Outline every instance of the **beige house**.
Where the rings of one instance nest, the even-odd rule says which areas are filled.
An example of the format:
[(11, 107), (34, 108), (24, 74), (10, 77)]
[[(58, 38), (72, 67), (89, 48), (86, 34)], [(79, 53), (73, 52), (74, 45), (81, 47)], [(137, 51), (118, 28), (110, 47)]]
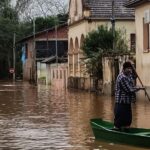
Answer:
[[(80, 48), (82, 45), (84, 39), (89, 32), (93, 30), (96, 30), (98, 26), (102, 25), (106, 25), (111, 28), (112, 8), (112, 0), (70, 0), (69, 5), (69, 18), (68, 22), (69, 26), (68, 37), (69, 46), (68, 55), (68, 68), (69, 86), (86, 89), (90, 89), (93, 84), (92, 82), (91, 84), (92, 79), (90, 78), (89, 74), (86, 73), (86, 66), (84, 62), (84, 56), (83, 52)], [(116, 0), (118, 1), (114, 1), (114, 6), (115, 28), (117, 29), (121, 29), (125, 34), (128, 41), (129, 47), (133, 48), (135, 43), (135, 22), (134, 9), (132, 8), (128, 8), (124, 7), (124, 4), (128, 1), (126, 0)], [(103, 69), (105, 70), (104, 73), (103, 85), (107, 85), (111, 86), (112, 78), (112, 71), (110, 70), (111, 66), (110, 62), (106, 58), (106, 62), (103, 62), (105, 67), (107, 67)]]
[(143, 83), (146, 87), (150, 87), (150, 76), (149, 78), (150, 72), (150, 0), (131, 0), (127, 5), (127, 7), (134, 8), (135, 8), (135, 16), (136, 34), (136, 64), (137, 72)]

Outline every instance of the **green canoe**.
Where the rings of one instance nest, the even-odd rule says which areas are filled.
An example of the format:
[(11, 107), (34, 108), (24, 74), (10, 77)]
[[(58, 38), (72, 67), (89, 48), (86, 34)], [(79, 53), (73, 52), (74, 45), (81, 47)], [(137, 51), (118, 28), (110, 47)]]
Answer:
[(138, 128), (130, 128), (129, 130), (125, 131), (114, 130), (113, 127), (113, 123), (108, 122), (103, 120), (99, 118), (95, 118), (97, 119), (91, 119), (90, 121), (95, 138), (96, 139), (104, 140), (107, 141), (117, 143), (127, 144), (137, 146), (150, 148), (150, 129)]

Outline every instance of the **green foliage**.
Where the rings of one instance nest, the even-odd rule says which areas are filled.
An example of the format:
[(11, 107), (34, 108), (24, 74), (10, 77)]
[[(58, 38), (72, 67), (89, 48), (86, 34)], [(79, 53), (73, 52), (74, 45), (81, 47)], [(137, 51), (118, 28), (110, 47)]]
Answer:
[(39, 31), (41, 31), (50, 27), (54, 26), (55, 24), (55, 18), (50, 16), (50, 17), (45, 18), (41, 17), (37, 17), (35, 21), (35, 24), (36, 26), (35, 25), (36, 29), (34, 30)]
[[(45, 18), (43, 17), (37, 17), (35, 20), (35, 32), (38, 32), (44, 30), (48, 28), (51, 28), (55, 26), (55, 24), (60, 25), (58, 24), (62, 24), (66, 22), (67, 22), (68, 16), (68, 14), (63, 14), (65, 15), (59, 14), (56, 16), (49, 16)], [(22, 38), (29, 35), (33, 34), (33, 20), (29, 21), (23, 22), (20, 22), (20, 34), (23, 36), (21, 36)]]
[(2, 10), (4, 11), (1, 11), (1, 17), (5, 18), (6, 20), (7, 18), (14, 21), (18, 21), (18, 16), (16, 11), (14, 11), (16, 10), (10, 7), (6, 7)]
[(56, 23), (57, 25), (62, 24), (66, 22), (67, 22), (68, 16), (67, 14), (62, 14), (64, 15), (60, 14), (56, 15), (58, 16), (49, 16), (45, 18), (41, 17), (37, 17), (35, 21), (35, 25), (36, 29), (35, 30), (36, 32), (44, 30), (48, 28), (54, 27)]
[(0, 78), (8, 78), (9, 76), (9, 68), (12, 67), (13, 59), (13, 37), (14, 33), (18, 31), (18, 16), (15, 10), (16, 9), (11, 8), (8, 2), (10, 2), (7, 0), (3, 0), (5, 1), (1, 1), (0, 6), (1, 10), (0, 8), (0, 65)]
[(102, 60), (102, 52), (100, 51), (96, 52), (93, 52), (90, 56), (85, 62), (86, 62), (87, 70), (88, 73), (93, 77), (97, 79), (102, 79), (103, 76), (102, 71), (102, 64), (100, 60)]
[(115, 49), (114, 53), (118, 54), (116, 55), (123, 53), (128, 53), (129, 51), (128, 45), (127, 44), (128, 42), (126, 38), (126, 34), (125, 31), (121, 30), (117, 30), (115, 33)]
[(68, 14), (58, 14), (57, 17), (59, 21), (58, 23), (61, 24), (67, 22), (68, 18)]
[[(87, 66), (87, 70), (89, 74), (98, 79), (102, 79), (102, 58), (105, 54), (107, 56), (118, 55), (124, 52), (128, 52), (128, 49), (127, 42), (124, 35), (122, 31), (115, 31), (115, 38), (113, 35), (112, 29), (110, 29), (106, 26), (99, 26), (97, 30), (90, 32), (86, 37), (81, 48), (84, 52), (87, 60), (85, 61)], [(113, 49), (113, 48), (113, 43), (114, 41), (115, 49)]]
[[(7, 78), (10, 76), (9, 72), (9, 68), (13, 67), (13, 37), (15, 32), (16, 34), (16, 42), (21, 39), (29, 35), (32, 35), (33, 33), (33, 20), (26, 22), (19, 22), (18, 12), (17, 12), (15, 8), (12, 8), (10, 4), (10, 0), (1, 0), (0, 3), (0, 79), (3, 78)], [(36, 29), (35, 30), (36, 32), (44, 30), (48, 28), (54, 27), (55, 24), (62, 24), (62, 21), (67, 21), (68, 15), (66, 14), (61, 15), (61, 14), (56, 15), (58, 16), (49, 16), (45, 18), (39, 17), (35, 19), (35, 25)], [(16, 76), (20, 76), (22, 73), (21, 53), (21, 45), (18, 45), (17, 43), (16, 48)], [(57, 19), (57, 23), (56, 21)]]
[(106, 51), (110, 51), (108, 50), (112, 49), (113, 45), (113, 36), (111, 30), (107, 30), (109, 29), (105, 26), (99, 26), (97, 30), (90, 32), (87, 36), (83, 44), (83, 47), (82, 48), (85, 53), (88, 56), (86, 57), (91, 57), (93, 54), (93, 52)]
[(1, 10), (7, 6), (10, 6), (10, 0), (0, 0), (0, 10)]

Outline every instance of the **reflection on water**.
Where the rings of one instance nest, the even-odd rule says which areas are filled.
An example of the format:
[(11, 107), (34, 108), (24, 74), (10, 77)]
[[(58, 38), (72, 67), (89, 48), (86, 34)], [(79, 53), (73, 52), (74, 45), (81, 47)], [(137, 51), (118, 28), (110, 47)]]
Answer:
[[(0, 149), (5, 150), (13, 149), (14, 150), (117, 150), (145, 150), (142, 148), (133, 147), (125, 145), (121, 145), (99, 141), (94, 140), (93, 134), (89, 122), (90, 119), (96, 117), (101, 117), (106, 120), (113, 121), (113, 105), (114, 101), (113, 98), (104, 96), (96, 96), (95, 94), (91, 94), (87, 92), (79, 91), (54, 89), (47, 86), (40, 85), (37, 87), (32, 86), (26, 83), (26, 84), (19, 83), (13, 84), (5, 83), (1, 83), (0, 86)], [(137, 127), (150, 128), (150, 103), (147, 101), (140, 101), (134, 106), (133, 119), (133, 126)]]

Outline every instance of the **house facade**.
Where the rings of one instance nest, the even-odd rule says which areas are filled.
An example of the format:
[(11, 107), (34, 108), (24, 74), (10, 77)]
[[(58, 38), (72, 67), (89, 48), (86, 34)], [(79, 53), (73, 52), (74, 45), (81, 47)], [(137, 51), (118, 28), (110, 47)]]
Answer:
[(135, 16), (136, 34), (136, 69), (139, 76), (144, 85), (145, 86), (147, 87), (149, 92), (150, 92), (150, 79), (149, 77), (150, 71), (149, 67), (150, 69), (150, 0), (131, 0), (131, 1), (127, 3), (127, 7), (131, 8), (135, 8)]
[[(85, 57), (83, 52), (81, 48), (84, 40), (87, 34), (92, 31), (97, 29), (99, 25), (106, 25), (110, 28), (112, 26), (111, 22), (112, 16), (112, 0), (70, 0), (69, 5), (69, 16), (68, 23), (69, 27), (68, 36), (68, 40), (69, 44), (68, 49), (68, 69), (69, 85), (76, 87), (81, 87), (84, 89), (91, 89), (93, 84), (92, 79), (88, 73), (86, 71), (86, 66), (84, 60)], [(124, 7), (124, 4), (128, 1), (126, 0), (116, 0), (118, 1), (114, 1), (114, 12), (115, 24), (115, 28), (124, 31), (125, 34), (128, 41), (129, 47), (132, 47), (132, 43), (134, 43), (135, 39), (135, 28), (134, 13), (134, 9), (132, 8), (128, 8)], [(104, 61), (103, 63), (105, 68), (104, 74), (103, 85), (105, 85), (109, 87), (111, 87), (112, 77), (112, 71), (108, 68), (113, 68), (111, 67), (107, 67), (107, 66), (111, 66), (111, 62), (109, 62), (109, 60), (104, 59), (105, 62), (106, 60), (106, 65)]]
[[(34, 35), (28, 36), (18, 42), (22, 44), (23, 55), (24, 53), (23, 66), (23, 77), (24, 81), (28, 81), (31, 82), (37, 80), (37, 82), (43, 82), (41, 83), (51, 84), (52, 81), (50, 79), (52, 78), (49, 76), (53, 76), (53, 74), (50, 68), (54, 69), (54, 66), (56, 66), (57, 70), (57, 72), (59, 72), (63, 71), (61, 67), (61, 71), (58, 69), (60, 69), (59, 65), (60, 65), (67, 56), (68, 46), (68, 27), (67, 23), (62, 25), (58, 26), (56, 31), (56, 27), (52, 28), (39, 32)], [(65, 66), (66, 66), (65, 70), (67, 70), (67, 63), (66, 58), (65, 61)], [(57, 65), (52, 66), (51, 68), (51, 64), (55, 64), (56, 63)], [(66, 79), (67, 78), (63, 79), (66, 80)]]

